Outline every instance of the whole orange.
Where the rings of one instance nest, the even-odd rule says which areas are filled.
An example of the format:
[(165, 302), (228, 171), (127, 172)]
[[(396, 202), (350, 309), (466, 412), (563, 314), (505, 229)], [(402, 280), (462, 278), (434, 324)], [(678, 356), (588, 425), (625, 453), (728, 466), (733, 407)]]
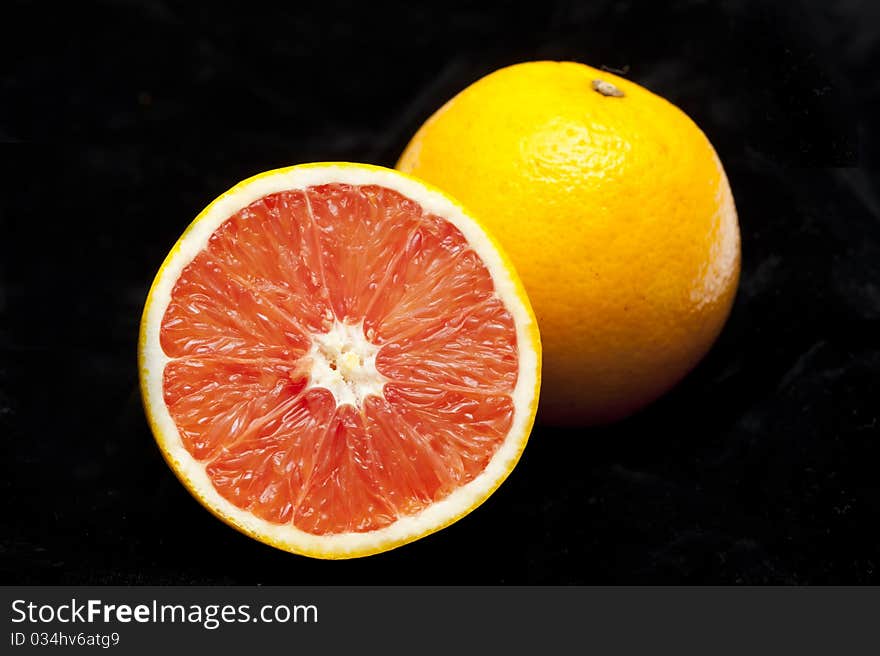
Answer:
[(635, 83), (579, 63), (542, 61), (519, 64), (498, 70), (467, 87), (430, 117), (409, 143), (397, 167), (422, 178), (454, 196), (485, 223), (502, 244), (522, 277), (538, 319), (543, 343), (544, 362), (540, 417), (546, 424), (597, 424), (621, 418), (651, 402), (678, 382), (708, 351), (729, 315), (739, 277), (740, 241), (736, 209), (725, 172), (708, 138), (679, 108)]

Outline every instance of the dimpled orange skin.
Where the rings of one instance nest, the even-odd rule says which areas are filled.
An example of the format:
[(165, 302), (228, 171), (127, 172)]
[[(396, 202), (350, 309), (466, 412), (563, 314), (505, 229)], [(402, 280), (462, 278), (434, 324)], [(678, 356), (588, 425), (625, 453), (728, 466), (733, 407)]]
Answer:
[[(579, 425), (606, 423), (633, 413), (673, 387), (707, 353), (729, 315), (739, 278), (740, 236), (734, 201), (723, 167), (704, 133), (677, 107), (628, 80), (576, 62), (530, 62), (501, 69), (474, 83), (437, 111), (412, 138), (397, 167), (424, 179), (455, 197), (491, 229), (511, 258), (525, 284), (541, 329), (544, 359), (539, 419), (548, 424)], [(595, 79), (610, 83), (625, 94), (620, 98), (593, 89)]]

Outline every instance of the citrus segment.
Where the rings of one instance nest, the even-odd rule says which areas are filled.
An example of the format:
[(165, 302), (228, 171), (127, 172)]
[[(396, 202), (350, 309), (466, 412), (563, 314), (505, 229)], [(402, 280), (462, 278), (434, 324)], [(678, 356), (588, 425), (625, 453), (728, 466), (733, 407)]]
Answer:
[[(378, 167), (328, 165), (281, 170), (244, 182), (207, 209), (181, 239), (157, 277), (145, 310), (141, 343), (142, 380), (147, 411), (168, 460), (195, 495), (226, 520), (258, 538), (293, 551), (328, 557), (360, 555), (390, 548), (442, 527), (481, 503), (510, 471), (526, 441), (536, 406), (539, 347), (533, 318), (516, 276), (481, 228), (448, 199), (411, 179)], [(258, 180), (266, 192), (241, 193)]]

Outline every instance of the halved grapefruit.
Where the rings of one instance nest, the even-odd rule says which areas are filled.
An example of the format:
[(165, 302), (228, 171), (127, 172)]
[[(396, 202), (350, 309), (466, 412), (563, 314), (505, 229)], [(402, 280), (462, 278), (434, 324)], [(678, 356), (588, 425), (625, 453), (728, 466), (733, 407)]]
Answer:
[(324, 558), (344, 558), (376, 554), (446, 527), (481, 504), (512, 471), (526, 443), (536, 412), (540, 375), (540, 345), (536, 322), (520, 280), (497, 244), (467, 212), (444, 194), (413, 178), (383, 167), (333, 162), (271, 170), (240, 183), (211, 203), (185, 231), (159, 270), (146, 301), (139, 341), (140, 380), (147, 417), (165, 459), (189, 491), (220, 519), (256, 539), (291, 552)]

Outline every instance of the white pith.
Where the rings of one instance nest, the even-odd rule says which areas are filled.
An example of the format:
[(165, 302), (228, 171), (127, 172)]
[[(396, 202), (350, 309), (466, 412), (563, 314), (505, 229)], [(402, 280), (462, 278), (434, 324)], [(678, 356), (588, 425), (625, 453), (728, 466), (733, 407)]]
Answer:
[(384, 385), (387, 379), (377, 371), (375, 361), (380, 347), (369, 341), (365, 335), (361, 324), (349, 324), (336, 320), (328, 333), (312, 335), (312, 346), (307, 356), (309, 363), (310, 376), (308, 387), (322, 387), (331, 392), (338, 406), (349, 404), (359, 409), (363, 407), (364, 398), (371, 395), (381, 396)]
[[(205, 209), (181, 237), (170, 253), (152, 288), (143, 321), (141, 344), (143, 391), (157, 437), (177, 474), (206, 503), (223, 518), (250, 534), (290, 551), (336, 557), (366, 553), (403, 543), (448, 524), (484, 500), (507, 475), (523, 449), (534, 409), (539, 363), (533, 340), (533, 318), (520, 298), (517, 285), (498, 251), (481, 227), (450, 199), (395, 171), (375, 167), (328, 164), (283, 169), (244, 181), (221, 196)], [(229, 217), (264, 196), (286, 190), (297, 190), (329, 183), (383, 186), (418, 202), (425, 212), (443, 217), (459, 229), (492, 275), (496, 293), (512, 316), (515, 324), (519, 359), (517, 382), (512, 393), (514, 415), (509, 433), (482, 473), (468, 483), (414, 515), (401, 517), (390, 525), (374, 531), (316, 535), (301, 530), (291, 524), (271, 523), (235, 506), (218, 493), (207, 473), (205, 464), (193, 458), (184, 446), (174, 422), (163, 400), (163, 371), (170, 359), (160, 345), (161, 322), (170, 301), (173, 288), (182, 271), (206, 245), (212, 233)], [(346, 393), (341, 389), (336, 397), (338, 402)]]

